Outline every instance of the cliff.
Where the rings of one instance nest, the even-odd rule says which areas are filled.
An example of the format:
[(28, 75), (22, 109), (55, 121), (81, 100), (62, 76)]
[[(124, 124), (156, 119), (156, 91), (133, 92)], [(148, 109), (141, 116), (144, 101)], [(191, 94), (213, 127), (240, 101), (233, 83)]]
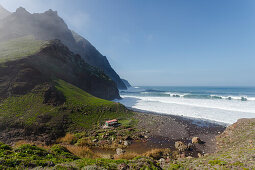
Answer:
[(132, 87), (128, 81), (124, 79), (121, 79), (124, 83), (126, 86), (126, 87), (130, 88), (128, 87)]
[[(80, 56), (73, 53), (64, 45), (59, 40), (55, 40), (47, 42), (33, 40), (30, 36), (24, 38), (15, 40), (5, 43), (1, 43), (1, 48), (0, 46), (2, 56), (1, 58), (3, 63), (0, 67), (0, 96), (2, 97), (11, 96), (15, 94), (25, 94), (37, 85), (55, 79), (61, 79), (74, 85), (97, 97), (109, 99), (119, 98), (118, 90), (114, 82), (100, 70), (84, 62), (84, 61)], [(3, 53), (9, 50), (10, 52), (8, 55)], [(23, 50), (15, 52), (15, 48)], [(10, 58), (16, 55), (21, 55), (14, 58)], [(25, 54), (26, 51), (31, 53)], [(26, 47), (22, 48), (23, 44)], [(34, 47), (30, 44), (36, 45)]]
[(111, 78), (117, 85), (118, 89), (126, 89), (125, 84), (121, 80), (117, 73), (113, 70), (108, 61), (106, 57), (102, 55), (99, 51), (84, 38), (75, 33), (70, 30), (67, 25), (62, 18), (59, 17), (56, 11), (49, 10), (43, 13), (37, 13), (31, 14), (23, 8), (19, 7), (13, 14), (7, 15), (1, 20), (0, 25), (0, 42), (16, 38), (32, 35), (38, 40), (49, 41), (47, 40), (59, 39), (64, 44), (73, 52), (79, 54), (84, 61), (87, 63), (98, 68)]

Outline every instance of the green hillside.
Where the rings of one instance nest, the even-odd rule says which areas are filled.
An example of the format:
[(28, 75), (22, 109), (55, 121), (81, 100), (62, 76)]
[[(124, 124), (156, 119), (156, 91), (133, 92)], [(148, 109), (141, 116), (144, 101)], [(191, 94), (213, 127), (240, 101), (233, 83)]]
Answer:
[(33, 36), (26, 36), (24, 37), (15, 39), (4, 42), (0, 42), (0, 63), (12, 60), (14, 60), (27, 57), (28, 56), (32, 55), (38, 52), (42, 47), (48, 43), (47, 41), (35, 40)]
[[(0, 121), (1, 123), (0, 128), (5, 130), (13, 128), (22, 130), (25, 129), (18, 137), (35, 134), (35, 139), (37, 135), (43, 135), (49, 140), (53, 140), (63, 135), (69, 131), (86, 130), (99, 127), (104, 120), (116, 118), (124, 120), (129, 119), (132, 114), (126, 110), (126, 109), (123, 105), (109, 101), (97, 98), (74, 86), (61, 80), (57, 80), (50, 84), (48, 83), (39, 85), (30, 92), (24, 95), (13, 96), (3, 100), (0, 104)], [(49, 92), (56, 95), (49, 96), (46, 102), (46, 97)], [(63, 96), (62, 98), (55, 96)]]

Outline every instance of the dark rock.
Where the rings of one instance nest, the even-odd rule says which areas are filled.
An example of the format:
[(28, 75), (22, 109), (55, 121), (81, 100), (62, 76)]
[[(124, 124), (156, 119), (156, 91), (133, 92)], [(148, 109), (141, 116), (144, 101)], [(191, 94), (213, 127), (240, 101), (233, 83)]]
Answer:
[(132, 87), (128, 81), (124, 79), (121, 79), (126, 86), (126, 87), (130, 88), (128, 87)]

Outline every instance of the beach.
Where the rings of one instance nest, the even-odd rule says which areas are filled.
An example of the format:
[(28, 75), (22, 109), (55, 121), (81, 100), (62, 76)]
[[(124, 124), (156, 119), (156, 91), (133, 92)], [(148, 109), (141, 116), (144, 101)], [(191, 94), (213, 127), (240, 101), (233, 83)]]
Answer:
[(175, 145), (174, 147), (176, 141), (181, 141), (186, 144), (191, 143), (192, 137), (199, 137), (205, 143), (201, 145), (196, 145), (196, 152), (203, 153), (212, 153), (216, 151), (216, 146), (215, 137), (220, 134), (225, 130), (226, 126), (221, 125), (216, 123), (213, 123), (206, 121), (192, 119), (179, 116), (162, 114), (155, 113), (149, 112), (146, 113), (141, 111), (135, 116), (138, 121), (137, 128), (142, 130), (146, 133), (147, 137), (143, 142), (135, 142), (126, 150), (131, 151), (135, 151), (141, 153), (151, 149), (152, 148), (169, 148), (175, 150)]

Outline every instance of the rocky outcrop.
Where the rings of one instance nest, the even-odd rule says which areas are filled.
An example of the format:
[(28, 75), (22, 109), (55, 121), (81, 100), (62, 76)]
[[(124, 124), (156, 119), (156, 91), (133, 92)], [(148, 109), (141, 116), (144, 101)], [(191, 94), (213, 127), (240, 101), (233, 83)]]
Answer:
[(126, 86), (127, 88), (132, 87), (128, 81), (124, 79), (121, 79)]
[(67, 25), (62, 18), (59, 17), (56, 11), (50, 10), (43, 13), (39, 13), (31, 14), (23, 8), (18, 8), (15, 12), (8, 16), (3, 19), (0, 23), (0, 42), (5, 41), (11, 39), (29, 35), (33, 35), (36, 39), (43, 40), (48, 40), (59, 39), (64, 44), (72, 51), (78, 54), (89, 64), (96, 67), (102, 71), (112, 79), (117, 85), (118, 89), (126, 89), (126, 87), (116, 72), (113, 70), (106, 57), (101, 54), (97, 49), (84, 38), (77, 34), (69, 30)]

